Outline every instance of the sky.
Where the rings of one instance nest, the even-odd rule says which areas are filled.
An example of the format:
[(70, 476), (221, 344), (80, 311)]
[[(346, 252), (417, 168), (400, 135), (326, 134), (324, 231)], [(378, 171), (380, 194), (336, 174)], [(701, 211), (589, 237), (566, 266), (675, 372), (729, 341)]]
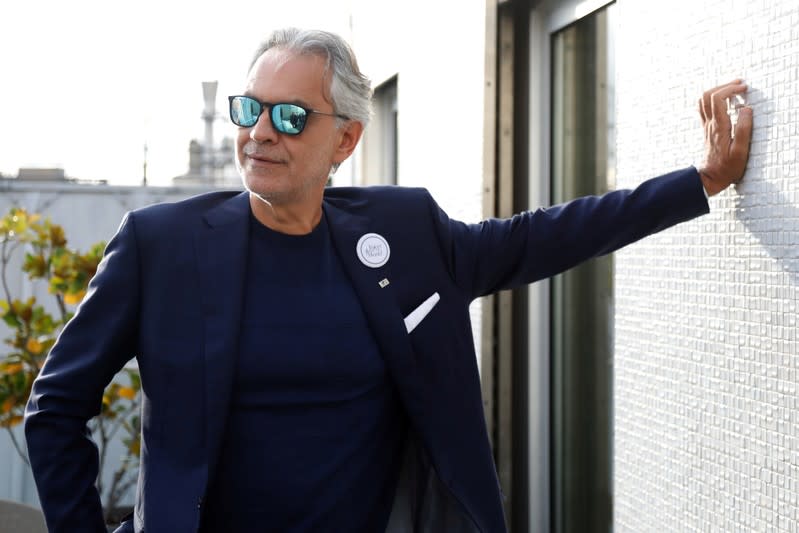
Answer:
[(226, 95), (240, 93), (254, 49), (273, 29), (285, 26), (315, 27), (347, 34), (350, 8), (348, 0), (286, 0), (281, 2), (242, 0), (195, 1), (175, 0), (137, 0), (130, 2), (86, 0), (4, 0), (0, 6), (0, 174), (14, 176), (21, 167), (62, 167), (70, 178), (105, 180), (114, 185), (134, 185), (142, 182), (145, 142), (147, 146), (147, 175), (149, 185), (169, 185), (173, 177), (187, 172), (189, 140), (204, 138), (202, 81), (218, 81), (216, 139), (234, 135), (235, 127), (227, 120)]

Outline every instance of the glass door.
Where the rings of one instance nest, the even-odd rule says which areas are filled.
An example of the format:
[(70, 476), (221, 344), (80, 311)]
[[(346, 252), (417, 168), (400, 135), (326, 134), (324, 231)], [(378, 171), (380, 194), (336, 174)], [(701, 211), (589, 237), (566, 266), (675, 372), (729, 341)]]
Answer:
[[(613, 258), (606, 256), (581, 265), (553, 279), (551, 287), (551, 433), (552, 471), (551, 518), (554, 531), (587, 533), (612, 531), (613, 353)], [(610, 4), (551, 34), (552, 103), (551, 156), (551, 190), (553, 203), (560, 203), (580, 196), (604, 193), (613, 188), (615, 179), (613, 37), (614, 4)]]

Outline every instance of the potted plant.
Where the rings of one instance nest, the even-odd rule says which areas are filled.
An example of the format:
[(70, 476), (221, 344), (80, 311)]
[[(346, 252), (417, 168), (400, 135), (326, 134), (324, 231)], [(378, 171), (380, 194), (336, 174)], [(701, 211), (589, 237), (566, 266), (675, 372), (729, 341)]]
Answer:
[[(0, 427), (5, 428), (22, 460), (29, 465), (24, 446), (15, 435), (14, 427), (21, 423), (31, 387), (60, 331), (73, 315), (74, 307), (81, 301), (102, 257), (105, 244), (101, 242), (90, 247), (89, 251), (83, 254), (68, 247), (63, 228), (47, 219), (15, 206), (0, 221), (0, 280), (3, 292), (0, 301), (0, 316), (12, 333), (3, 341), (11, 349), (4, 356), (0, 355)], [(117, 522), (125, 509), (120, 509), (120, 500), (137, 479), (140, 439), (140, 380), (137, 368), (125, 367), (104, 391), (101, 413), (90, 421), (89, 425), (99, 448), (99, 474), (96, 482), (103, 504), (107, 524)], [(25, 299), (13, 294), (8, 282), (10, 268), (19, 268), (32, 283), (45, 285), (52, 298), (48, 308), (34, 296)], [(110, 478), (104, 474), (110, 463), (108, 455), (111, 443), (117, 436), (122, 441), (124, 452)]]

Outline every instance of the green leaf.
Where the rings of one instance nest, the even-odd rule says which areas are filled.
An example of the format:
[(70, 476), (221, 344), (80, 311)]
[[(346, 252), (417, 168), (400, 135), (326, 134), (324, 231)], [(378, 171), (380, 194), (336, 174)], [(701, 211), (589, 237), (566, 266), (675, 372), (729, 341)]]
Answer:
[(30, 279), (43, 278), (47, 275), (48, 269), (47, 262), (42, 254), (36, 254), (26, 253), (25, 260), (22, 269), (24, 272), (28, 273)]
[(10, 311), (3, 315), (3, 321), (9, 326), (16, 329), (22, 327), (22, 324), (17, 317), (17, 315)]
[(137, 391), (141, 389), (141, 379), (139, 374), (137, 370), (131, 369), (127, 369), (127, 373), (129, 377), (131, 383), (131, 387)]
[(64, 231), (62, 227), (56, 224), (52, 224), (50, 227), (50, 239), (52, 246), (57, 247), (64, 247), (67, 242)]

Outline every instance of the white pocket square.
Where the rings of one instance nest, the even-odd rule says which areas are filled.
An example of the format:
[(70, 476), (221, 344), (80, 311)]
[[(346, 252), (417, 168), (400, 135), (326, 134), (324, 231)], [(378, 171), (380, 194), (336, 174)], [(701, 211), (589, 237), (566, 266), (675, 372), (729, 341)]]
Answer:
[(404, 320), (407, 332), (409, 333), (418, 326), (421, 322), (439, 301), (440, 297), (438, 292), (435, 292), (427, 299), (407, 316)]

